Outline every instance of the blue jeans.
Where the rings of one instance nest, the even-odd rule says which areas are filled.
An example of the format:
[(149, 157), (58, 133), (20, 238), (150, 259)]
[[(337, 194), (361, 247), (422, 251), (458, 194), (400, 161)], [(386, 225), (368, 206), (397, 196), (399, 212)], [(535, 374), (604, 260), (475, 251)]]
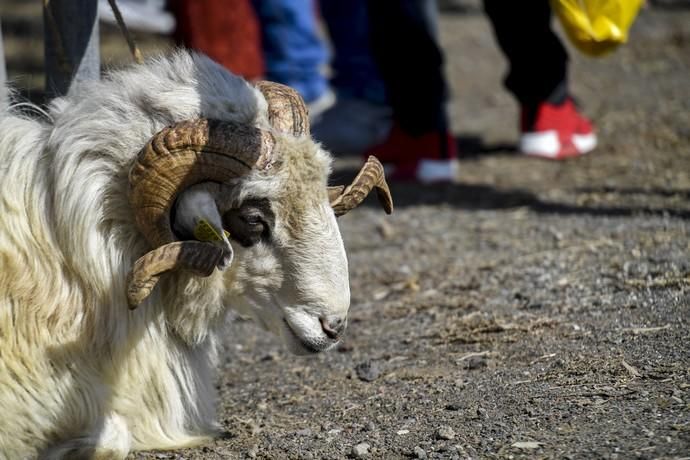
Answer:
[(362, 100), (383, 105), (386, 101), (386, 92), (385, 85), (371, 51), (368, 8), (366, 0), (320, 0), (322, 16), (327, 25), (335, 53), (331, 66), (334, 76), (331, 83), (338, 95)]
[(318, 99), (328, 89), (328, 83), (321, 71), (328, 59), (328, 51), (317, 31), (314, 0), (253, 0), (253, 4), (260, 23), (267, 79), (285, 84), (297, 90), (308, 103)]

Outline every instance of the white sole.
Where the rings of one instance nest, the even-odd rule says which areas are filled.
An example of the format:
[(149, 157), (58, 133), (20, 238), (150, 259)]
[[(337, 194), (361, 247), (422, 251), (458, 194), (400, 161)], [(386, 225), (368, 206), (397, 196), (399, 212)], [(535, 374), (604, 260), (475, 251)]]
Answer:
[(459, 165), (457, 159), (447, 160), (438, 160), (422, 159), (417, 167), (416, 176), (418, 181), (425, 184), (429, 184), (439, 182), (451, 182), (456, 179), (459, 169)]
[(551, 158), (556, 158), (561, 149), (561, 145), (556, 130), (550, 130), (548, 131), (523, 133), (520, 138), (519, 147), (519, 151), (526, 154)]
[[(528, 155), (537, 156), (551, 159), (558, 158), (562, 151), (562, 146), (559, 139), (558, 134), (554, 129), (548, 131), (523, 133), (520, 138), (519, 147), (519, 151)], [(597, 136), (593, 133), (588, 134), (573, 134), (572, 138), (572, 142), (578, 154), (582, 155), (591, 152), (597, 145)]]
[(589, 134), (581, 135), (577, 134), (573, 134), (572, 141), (577, 150), (582, 154), (588, 153), (595, 149), (597, 145), (597, 139), (596, 134), (593, 133)]

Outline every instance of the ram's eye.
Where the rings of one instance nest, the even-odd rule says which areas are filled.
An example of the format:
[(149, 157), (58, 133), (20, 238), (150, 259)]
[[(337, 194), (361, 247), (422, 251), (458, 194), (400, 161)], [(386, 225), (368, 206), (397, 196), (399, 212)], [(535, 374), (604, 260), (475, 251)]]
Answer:
[(229, 210), (223, 216), (223, 223), (224, 227), (230, 234), (230, 238), (239, 242), (242, 246), (247, 247), (254, 245), (263, 239), (269, 239), (274, 221), (273, 214), (267, 201), (261, 200), (244, 202), (239, 208)]
[(252, 214), (250, 215), (242, 216), (241, 219), (249, 226), (255, 227), (256, 226), (263, 225), (263, 223), (260, 215), (256, 214)]

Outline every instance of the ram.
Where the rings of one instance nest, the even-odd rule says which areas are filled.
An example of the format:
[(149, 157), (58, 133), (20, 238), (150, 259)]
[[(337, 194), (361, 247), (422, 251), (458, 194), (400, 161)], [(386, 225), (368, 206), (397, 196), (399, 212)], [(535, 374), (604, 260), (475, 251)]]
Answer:
[(298, 353), (316, 353), (332, 347), (343, 333), (350, 301), (347, 259), (335, 217), (356, 206), (374, 188), (388, 213), (393, 207), (380, 163), (371, 157), (349, 187), (326, 187), (331, 158), (310, 137), (304, 102), (289, 88), (264, 81), (252, 86), (201, 55), (180, 51), (81, 85), (51, 103), (45, 118), (25, 116), (5, 101), (0, 118), (0, 344), (0, 458), (124, 458), (130, 450), (178, 448), (202, 443), (216, 432), (213, 376), (223, 338), (224, 317), (229, 308), (251, 316)]

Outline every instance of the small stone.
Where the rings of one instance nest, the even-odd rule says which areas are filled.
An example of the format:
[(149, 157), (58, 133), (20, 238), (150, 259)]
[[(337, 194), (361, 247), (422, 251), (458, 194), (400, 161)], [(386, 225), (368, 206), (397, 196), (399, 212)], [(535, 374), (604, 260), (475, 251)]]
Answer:
[(258, 445), (254, 445), (248, 450), (247, 454), (249, 458), (257, 458), (259, 450), (259, 449)]
[(440, 427), (439, 428), (436, 433), (436, 437), (439, 439), (449, 440), (453, 440), (455, 438), (455, 434), (454, 430), (450, 427), (445, 425)]
[(370, 445), (367, 443), (359, 443), (352, 448), (352, 456), (357, 459), (365, 458), (368, 454), (369, 453)]
[(463, 406), (459, 403), (455, 402), (453, 403), (449, 403), (445, 405), (445, 409), (451, 411), (459, 411), (462, 407)]
[(381, 372), (379, 366), (375, 363), (370, 361), (366, 361), (356, 366), (355, 370), (357, 375), (360, 380), (364, 381), (369, 382), (373, 381), (380, 376)]
[(312, 460), (314, 459), (314, 455), (310, 452), (303, 452), (300, 457), (301, 460)]
[(427, 457), (427, 455), (424, 449), (423, 450), (420, 446), (417, 446), (414, 448), (414, 452), (415, 458), (420, 459), (426, 459)]
[(469, 370), (479, 369), (479, 368), (488, 366), (487, 365), (487, 360), (485, 356), (474, 356), (467, 359), (466, 364), (466, 368)]
[(520, 449), (538, 449), (543, 444), (539, 442), (529, 441), (519, 441), (521, 442), (516, 442), (511, 445), (513, 447)]
[(345, 342), (340, 342), (336, 349), (337, 352), (344, 353), (348, 353), (354, 350), (354, 347), (352, 343), (344, 341)]
[(364, 429), (366, 431), (375, 431), (376, 429), (376, 425), (371, 421), (369, 421), (365, 424)]
[(296, 435), (301, 436), (309, 436), (312, 434), (312, 430), (309, 428), (305, 428), (296, 432)]

